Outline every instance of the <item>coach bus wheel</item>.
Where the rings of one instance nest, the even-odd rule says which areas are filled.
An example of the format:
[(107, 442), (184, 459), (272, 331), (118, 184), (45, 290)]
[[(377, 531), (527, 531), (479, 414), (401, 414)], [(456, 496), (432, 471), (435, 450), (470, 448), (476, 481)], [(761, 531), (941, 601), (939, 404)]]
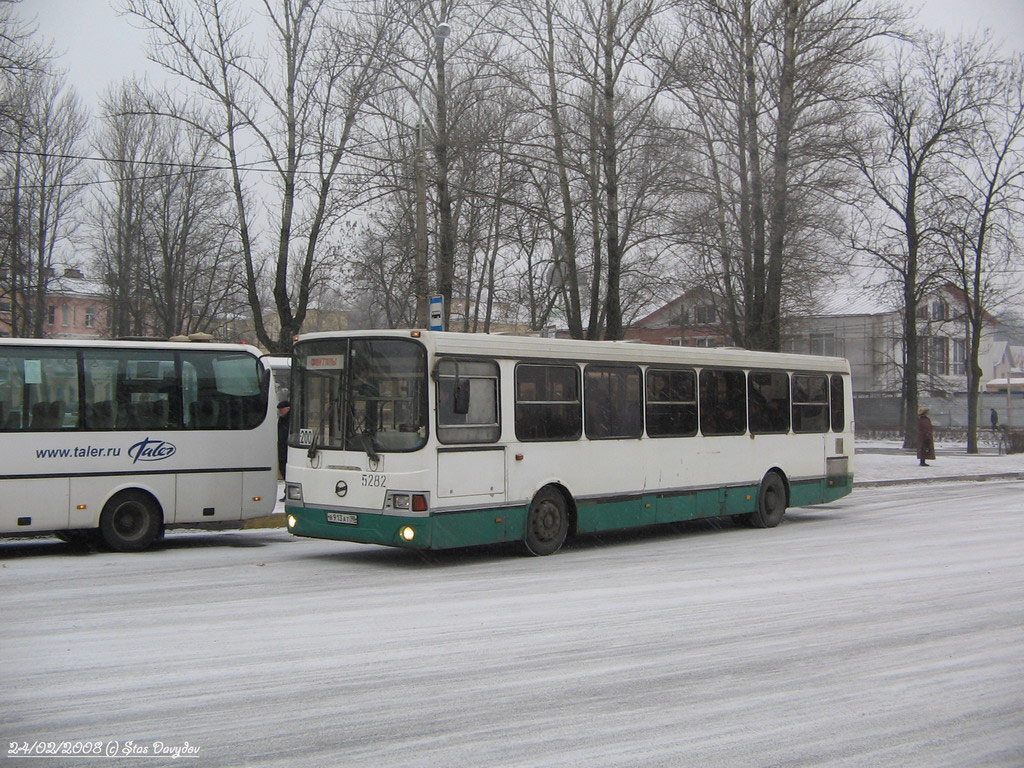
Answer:
[(768, 472), (763, 479), (759, 490), (756, 510), (745, 517), (745, 521), (750, 527), (759, 528), (770, 528), (778, 526), (786, 512), (786, 491), (784, 482), (777, 472)]
[(567, 536), (569, 520), (565, 499), (559, 491), (549, 487), (541, 489), (534, 498), (529, 510), (526, 522), (525, 548), (530, 555), (539, 556), (549, 555), (560, 549)]
[(161, 513), (151, 496), (143, 492), (128, 490), (117, 494), (108, 501), (101, 515), (100, 522), (100, 529), (104, 542), (111, 548), (117, 551), (140, 551), (145, 549), (161, 534), (162, 528)]

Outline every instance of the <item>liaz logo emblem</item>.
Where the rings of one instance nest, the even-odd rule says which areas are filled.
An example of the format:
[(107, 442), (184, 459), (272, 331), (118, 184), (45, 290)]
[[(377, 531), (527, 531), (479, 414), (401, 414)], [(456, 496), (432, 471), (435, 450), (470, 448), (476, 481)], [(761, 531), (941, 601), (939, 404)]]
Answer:
[(128, 452), (129, 456), (132, 457), (134, 463), (141, 461), (157, 461), (162, 460), (174, 455), (176, 451), (175, 445), (169, 442), (161, 440), (152, 440), (147, 438), (129, 447)]

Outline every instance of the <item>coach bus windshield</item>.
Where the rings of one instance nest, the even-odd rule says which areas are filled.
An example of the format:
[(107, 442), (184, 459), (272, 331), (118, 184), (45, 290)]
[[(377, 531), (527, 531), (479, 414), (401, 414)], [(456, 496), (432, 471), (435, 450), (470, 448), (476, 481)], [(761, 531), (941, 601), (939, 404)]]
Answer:
[(416, 450), (425, 444), (427, 436), (427, 378), (425, 349), (419, 343), (400, 339), (335, 339), (302, 343), (295, 346), (292, 391), (291, 444), (309, 448), (361, 451), (372, 456), (379, 452), (400, 452)]

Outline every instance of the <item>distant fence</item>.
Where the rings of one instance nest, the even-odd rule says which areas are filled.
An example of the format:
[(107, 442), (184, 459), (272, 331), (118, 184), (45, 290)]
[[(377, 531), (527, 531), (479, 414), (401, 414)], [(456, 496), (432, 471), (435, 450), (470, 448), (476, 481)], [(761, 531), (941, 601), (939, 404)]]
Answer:
[[(902, 434), (901, 407), (902, 401), (899, 396), (861, 395), (855, 393), (854, 400), (855, 419), (858, 432), (864, 431), (890, 431)], [(996, 410), (998, 424), (1002, 426), (1009, 425), (1016, 429), (1024, 427), (1024, 393), (1014, 393), (1009, 403), (1005, 394), (982, 393), (979, 398), (979, 439), (982, 431), (991, 433), (991, 411)], [(929, 416), (935, 428), (962, 429), (966, 435), (968, 410), (966, 393), (945, 397), (920, 397), (920, 405), (929, 407)]]
[[(1013, 454), (1024, 453), (1024, 429), (1017, 429), (1002, 427), (986, 427), (978, 429), (978, 445), (983, 446), (994, 447), (1002, 454)], [(935, 427), (933, 430), (935, 443), (957, 443), (967, 445), (967, 429), (963, 427)], [(903, 441), (903, 430), (891, 429), (862, 429), (858, 424), (855, 438), (863, 440), (882, 440)]]

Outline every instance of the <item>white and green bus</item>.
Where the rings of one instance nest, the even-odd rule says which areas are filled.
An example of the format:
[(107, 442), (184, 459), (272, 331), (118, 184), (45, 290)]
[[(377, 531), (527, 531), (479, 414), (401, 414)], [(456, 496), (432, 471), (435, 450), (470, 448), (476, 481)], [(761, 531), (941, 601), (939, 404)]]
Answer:
[(276, 404), (269, 399), (270, 376), (255, 349), (245, 345), (210, 343), (37, 340), (0, 338), (0, 536), (54, 533), (67, 541), (101, 540), (118, 551), (144, 550), (169, 527), (218, 525), (271, 513), (277, 501)]
[(570, 535), (719, 516), (736, 516), (754, 527), (778, 526), (787, 507), (826, 503), (850, 492), (852, 484), (853, 418), (849, 363), (842, 358), (640, 344), (401, 330), (395, 331), (319, 333), (300, 336), (293, 348), (292, 403), (285, 509), (290, 532), (302, 536), (433, 550), (518, 540), (534, 556), (554, 553)]

